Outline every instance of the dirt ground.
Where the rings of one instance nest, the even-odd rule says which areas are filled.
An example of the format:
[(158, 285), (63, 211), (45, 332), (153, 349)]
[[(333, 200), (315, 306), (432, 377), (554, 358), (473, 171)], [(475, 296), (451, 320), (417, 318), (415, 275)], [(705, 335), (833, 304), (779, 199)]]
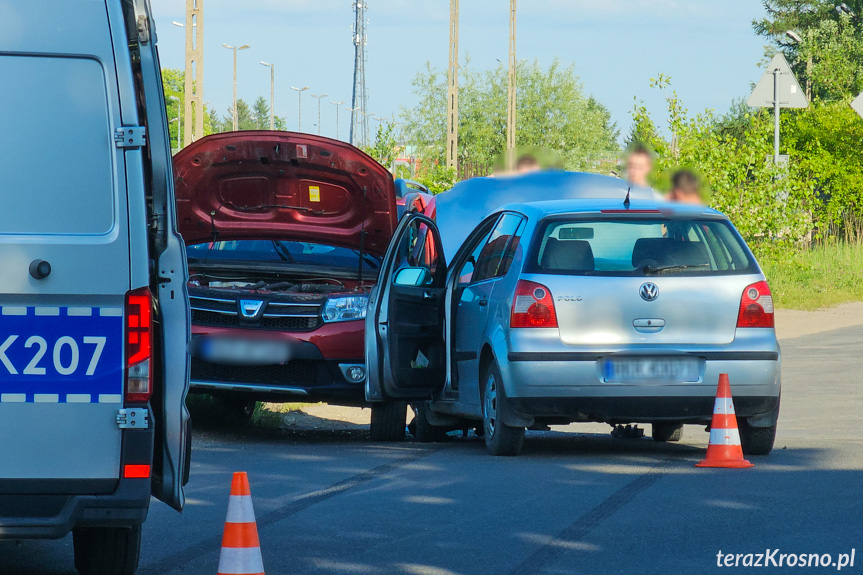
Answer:
[[(827, 331), (863, 324), (863, 302), (854, 302), (827, 309), (811, 311), (777, 309), (775, 316), (777, 336), (781, 340), (816, 334)], [(310, 429), (352, 430), (369, 425), (370, 413), (369, 408), (359, 408), (317, 404), (304, 407), (300, 410), (284, 414), (282, 428), (287, 429), (297, 428)], [(412, 419), (412, 414), (408, 412), (408, 419)]]

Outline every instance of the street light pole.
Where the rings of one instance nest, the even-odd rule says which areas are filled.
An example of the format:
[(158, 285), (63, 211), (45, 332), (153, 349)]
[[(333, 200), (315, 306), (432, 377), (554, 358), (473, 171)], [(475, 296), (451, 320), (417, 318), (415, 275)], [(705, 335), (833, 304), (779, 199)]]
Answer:
[(336, 101), (330, 101), (329, 103), (335, 106), (336, 112), (336, 138), (338, 141), (339, 137), (339, 106), (345, 103), (343, 102), (345, 101), (334, 102)]
[(175, 100), (178, 105), (178, 125), (177, 144), (177, 148), (178, 152), (181, 148), (182, 134), (182, 106), (179, 98), (173, 95), (169, 95), (169, 99)]
[(316, 95), (312, 94), (311, 97), (318, 99), (318, 124), (317, 122), (318, 130), (318, 135), (321, 135), (321, 99), (329, 95), (325, 93), (320, 95)]
[(302, 92), (309, 89), (308, 85), (301, 88), (296, 88), (298, 87), (291, 86), (291, 90), (298, 91), (298, 132), (301, 132), (301, 96)]
[(271, 92), (270, 103), (269, 124), (269, 128), (271, 131), (274, 130), (274, 65), (263, 61), (260, 61), (261, 65), (265, 66), (270, 68), (271, 72)]
[(249, 44), (237, 47), (223, 43), (222, 46), (233, 51), (233, 98), (232, 121), (233, 131), (237, 131), (239, 128), (238, 123), (237, 100), (237, 54), (238, 50), (244, 50), (250, 48)]

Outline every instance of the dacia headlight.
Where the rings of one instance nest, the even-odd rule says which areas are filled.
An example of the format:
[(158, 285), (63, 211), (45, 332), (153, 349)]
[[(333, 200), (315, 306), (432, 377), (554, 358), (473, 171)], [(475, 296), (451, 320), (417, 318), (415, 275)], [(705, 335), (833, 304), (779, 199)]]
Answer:
[(355, 296), (337, 297), (328, 299), (323, 309), (322, 316), (325, 323), (365, 319), (368, 302), (368, 296)]

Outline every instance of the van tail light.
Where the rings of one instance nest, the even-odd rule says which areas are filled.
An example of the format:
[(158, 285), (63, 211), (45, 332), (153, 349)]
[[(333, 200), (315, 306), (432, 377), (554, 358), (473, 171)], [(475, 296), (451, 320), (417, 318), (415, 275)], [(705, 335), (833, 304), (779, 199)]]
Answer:
[(746, 287), (742, 294), (737, 323), (737, 328), (774, 328), (774, 307), (773, 300), (767, 281), (760, 281)]
[(525, 280), (518, 280), (511, 310), (510, 328), (531, 328), (535, 327), (552, 328), (558, 328), (556, 313), (553, 298), (549, 289), (541, 284)]
[(125, 310), (126, 370), (125, 393), (125, 403), (147, 403), (152, 395), (152, 381), (150, 368), (152, 337), (152, 298), (149, 288), (144, 287), (126, 293)]

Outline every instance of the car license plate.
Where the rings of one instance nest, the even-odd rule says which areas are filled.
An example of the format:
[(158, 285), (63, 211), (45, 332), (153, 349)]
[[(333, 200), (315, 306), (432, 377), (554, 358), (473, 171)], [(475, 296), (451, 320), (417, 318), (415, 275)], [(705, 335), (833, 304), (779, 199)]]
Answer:
[(200, 336), (196, 342), (197, 356), (206, 361), (213, 363), (236, 365), (263, 365), (282, 364), (290, 360), (290, 346), (286, 341), (252, 338), (247, 339), (230, 337)]
[(698, 358), (684, 357), (656, 357), (642, 358), (631, 357), (606, 359), (602, 361), (603, 380), (608, 383), (627, 383), (639, 381), (660, 382), (696, 382), (700, 380), (701, 363)]
[(124, 377), (123, 352), (123, 311), (121, 307), (63, 307), (2, 305), (0, 309), (0, 403), (121, 403)]

